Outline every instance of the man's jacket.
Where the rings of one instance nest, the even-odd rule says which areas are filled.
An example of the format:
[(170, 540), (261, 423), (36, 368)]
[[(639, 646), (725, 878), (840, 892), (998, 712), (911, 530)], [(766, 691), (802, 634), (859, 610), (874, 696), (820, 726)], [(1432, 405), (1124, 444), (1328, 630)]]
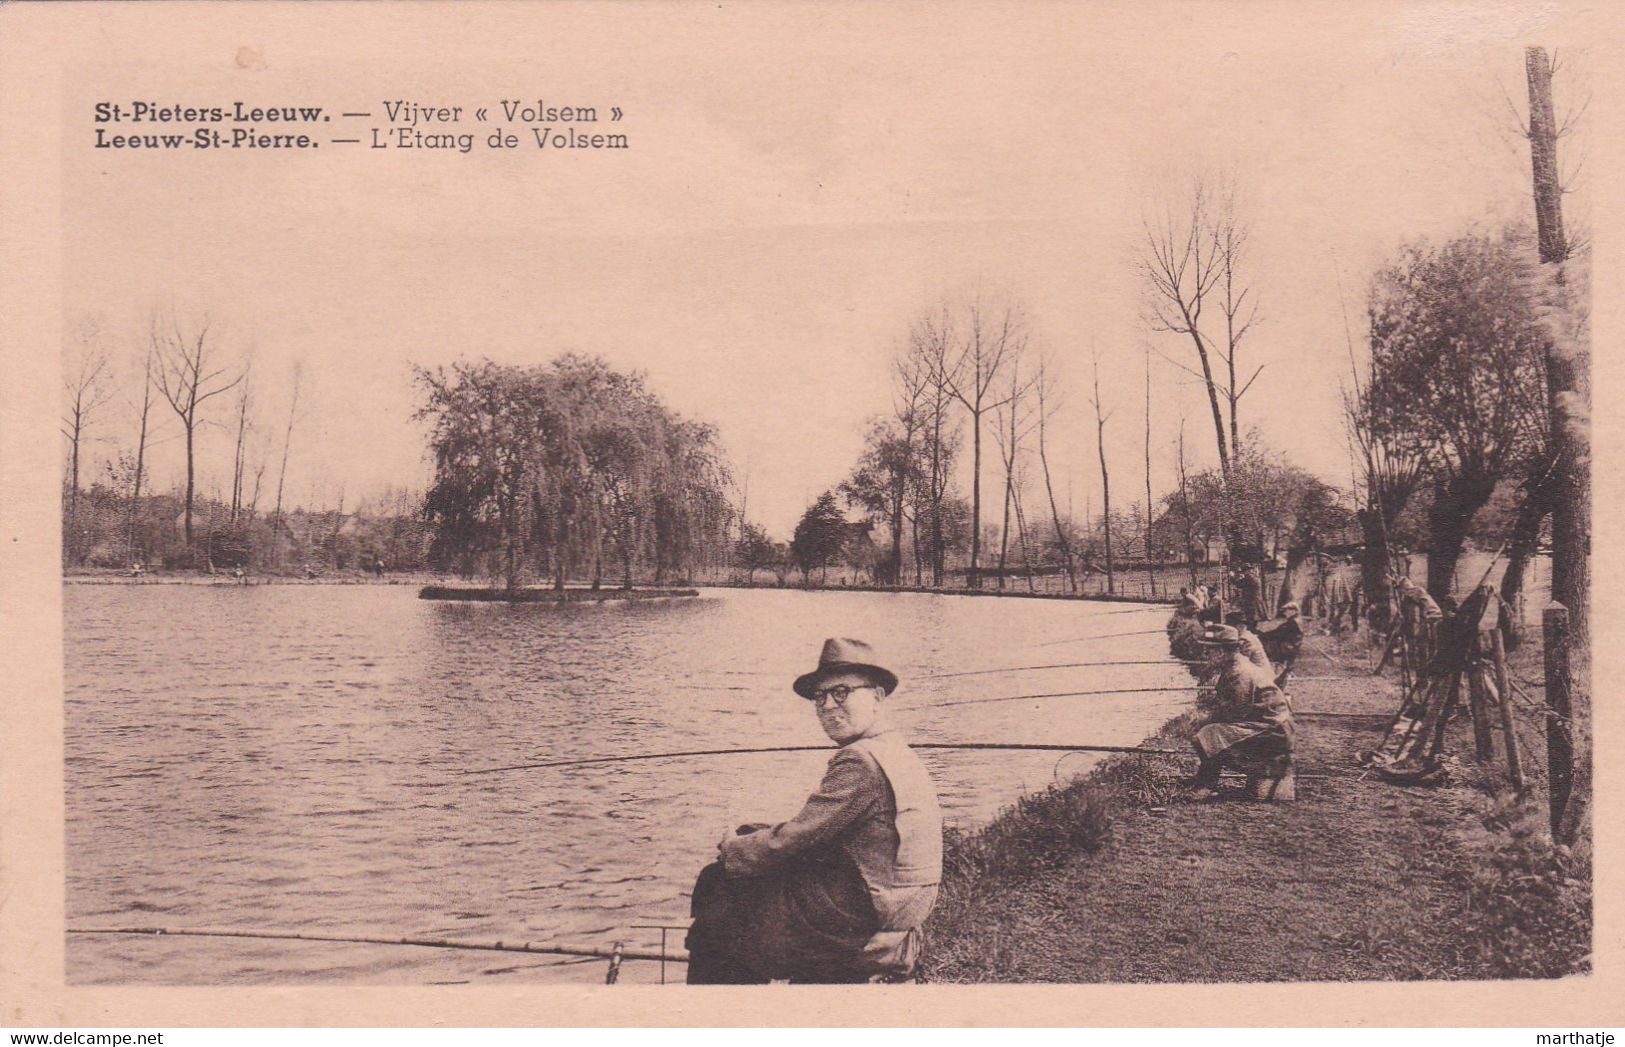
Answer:
[(866, 883), (881, 928), (865, 951), (879, 961), (886, 955), (914, 948), (911, 933), (922, 925), (934, 904), (942, 872), (942, 820), (936, 792), (923, 765), (897, 732), (889, 731), (845, 745), (830, 761), (822, 782), (795, 817), (769, 829), (727, 839), (722, 848), (723, 867), (730, 878), (768, 875), (795, 859), (838, 850), (851, 860)]

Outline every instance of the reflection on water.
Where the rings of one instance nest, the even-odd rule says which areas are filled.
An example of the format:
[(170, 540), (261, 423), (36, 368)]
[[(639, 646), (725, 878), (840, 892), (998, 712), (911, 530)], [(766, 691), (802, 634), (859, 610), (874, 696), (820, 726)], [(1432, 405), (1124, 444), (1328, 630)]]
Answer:
[[(788, 690), (827, 635), (860, 635), (891, 653), (903, 684), (892, 702), (916, 740), (1134, 744), (1183, 706), (1185, 693), (1038, 699), (942, 707), (971, 698), (1186, 683), (1174, 666), (1051, 669), (924, 680), (931, 673), (1107, 659), (1156, 659), (1167, 649), (1157, 634), (1076, 640), (1160, 627), (1166, 612), (1103, 604), (892, 594), (713, 591), (694, 601), (561, 607), (426, 603), (399, 586), (67, 586), (66, 762), (68, 913), (70, 924), (272, 929), (470, 939), (658, 942), (658, 933), (629, 927), (686, 912), (688, 886), (729, 826), (790, 816), (823, 771), (823, 753), (768, 754), (468, 775), (468, 769), (572, 757), (688, 749), (825, 744), (810, 708)], [(592, 981), (603, 971), (540, 957), (304, 943), (69, 936), (69, 981), (79, 983), (217, 984)], [(951, 824), (975, 825), (1019, 794), (1054, 780), (1057, 753), (924, 752)], [(1063, 756), (1060, 773), (1082, 773), (1096, 757)], [(626, 980), (654, 977), (653, 964), (628, 964)]]

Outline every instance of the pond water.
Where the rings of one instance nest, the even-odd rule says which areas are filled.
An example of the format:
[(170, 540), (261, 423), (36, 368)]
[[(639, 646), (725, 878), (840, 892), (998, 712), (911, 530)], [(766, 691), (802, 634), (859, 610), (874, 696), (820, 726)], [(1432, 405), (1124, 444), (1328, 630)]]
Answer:
[[(699, 599), (562, 607), (423, 602), (411, 588), (391, 586), (68, 585), (65, 592), (67, 913), (70, 926), (269, 929), (340, 935), (656, 945), (660, 933), (634, 927), (686, 915), (691, 880), (734, 824), (788, 818), (819, 779), (828, 754), (811, 752), (658, 761), (472, 775), (467, 770), (574, 757), (695, 749), (827, 744), (808, 705), (789, 691), (789, 680), (813, 665), (823, 636), (860, 635), (889, 653), (903, 683), (891, 702), (913, 740), (1135, 744), (1190, 701), (1190, 691), (972, 702), (1065, 691), (1188, 685), (1176, 665), (1053, 668), (924, 679), (928, 674), (1166, 656), (1159, 631), (1167, 610), (1120, 604), (896, 594), (707, 589)], [(600, 981), (605, 969), (538, 956), (258, 940), (69, 935), (68, 980), (78, 984), (474, 983)], [(924, 751), (951, 825), (976, 826), (1022, 793), (1088, 770), (1101, 757), (1050, 753)], [(627, 963), (624, 981), (657, 979), (657, 964)]]

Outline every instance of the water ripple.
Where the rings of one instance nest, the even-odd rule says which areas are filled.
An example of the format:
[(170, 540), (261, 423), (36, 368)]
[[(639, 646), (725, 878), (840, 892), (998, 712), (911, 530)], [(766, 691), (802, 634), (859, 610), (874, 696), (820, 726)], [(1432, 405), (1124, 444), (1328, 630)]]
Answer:
[[(648, 913), (685, 911), (693, 877), (732, 825), (789, 817), (816, 783), (829, 754), (813, 752), (570, 767), (467, 777), (461, 771), (516, 763), (670, 750), (821, 744), (826, 740), (787, 683), (810, 664), (824, 635), (863, 635), (892, 652), (905, 680), (894, 702), (906, 729), (919, 740), (1136, 742), (1180, 707), (1182, 696), (1127, 696), (939, 708), (937, 702), (1020, 691), (998, 675), (915, 683), (922, 675), (1035, 662), (1034, 644), (1120, 629), (1093, 604), (748, 590), (663, 605), (594, 608), (432, 604), (397, 586), (70, 586), (65, 588), (67, 911), (95, 917), (147, 913), (199, 927), (264, 927), (396, 937), (435, 925), (443, 935), (606, 944)], [(69, 980), (82, 984), (462, 983), (490, 972), (525, 981), (582, 981), (585, 972), (551, 963), (494, 967), (474, 954), (294, 942), (194, 939), (116, 941), (75, 935), (68, 943)], [(953, 824), (976, 824), (1025, 789), (1047, 786), (1056, 770), (1054, 754), (923, 752)], [(1142, 667), (1036, 673), (1060, 691), (1184, 682), (1176, 669)], [(1163, 652), (1155, 635), (1090, 646), (1102, 658), (1155, 658)], [(1070, 758), (1063, 772), (1085, 771), (1093, 760)]]

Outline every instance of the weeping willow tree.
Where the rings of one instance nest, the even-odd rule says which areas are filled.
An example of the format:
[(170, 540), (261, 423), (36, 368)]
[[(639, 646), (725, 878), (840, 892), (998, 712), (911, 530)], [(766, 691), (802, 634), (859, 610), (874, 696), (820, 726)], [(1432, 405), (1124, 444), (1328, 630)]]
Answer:
[(529, 576), (550, 577), (559, 589), (568, 577), (586, 575), (600, 585), (606, 568), (618, 567), (624, 588), (645, 572), (661, 582), (673, 571), (686, 572), (722, 561), (731, 522), (726, 495), (729, 476), (713, 427), (680, 418), (647, 388), (642, 374), (617, 372), (600, 359), (569, 354), (541, 367), (520, 368), (483, 361), (415, 372), (425, 397), (417, 418), (428, 423), (436, 476), (425, 502), (425, 514), (436, 528), (431, 558), (470, 575), (484, 572), (517, 589)]

